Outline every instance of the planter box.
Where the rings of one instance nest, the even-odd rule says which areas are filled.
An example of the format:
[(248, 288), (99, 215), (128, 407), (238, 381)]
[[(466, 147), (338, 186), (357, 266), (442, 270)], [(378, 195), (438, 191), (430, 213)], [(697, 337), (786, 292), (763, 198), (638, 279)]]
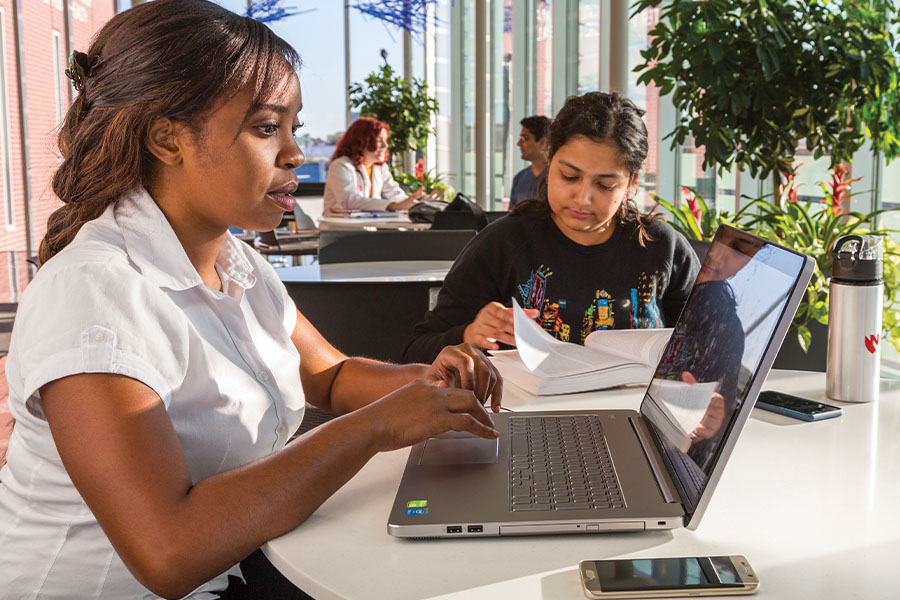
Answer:
[(789, 369), (824, 372), (826, 368), (827, 338), (827, 326), (817, 322), (811, 322), (809, 326), (812, 336), (808, 353), (804, 352), (799, 343), (795, 330), (790, 330), (787, 335), (773, 364), (773, 368), (780, 369)]

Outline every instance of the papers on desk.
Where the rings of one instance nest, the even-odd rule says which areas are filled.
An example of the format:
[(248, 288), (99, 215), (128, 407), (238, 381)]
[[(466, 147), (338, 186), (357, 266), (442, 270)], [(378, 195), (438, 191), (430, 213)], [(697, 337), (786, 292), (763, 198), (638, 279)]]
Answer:
[(613, 387), (630, 383), (648, 383), (673, 330), (666, 329), (598, 330), (588, 335), (583, 346), (557, 340), (541, 328), (539, 324), (527, 317), (519, 305), (513, 300), (514, 325), (517, 349), (491, 352), (493, 362), (505, 379), (534, 394), (547, 395), (578, 392)]
[(397, 211), (372, 211), (345, 209), (331, 209), (327, 216), (331, 217), (357, 219), (360, 218), (376, 218), (395, 219), (399, 216)]

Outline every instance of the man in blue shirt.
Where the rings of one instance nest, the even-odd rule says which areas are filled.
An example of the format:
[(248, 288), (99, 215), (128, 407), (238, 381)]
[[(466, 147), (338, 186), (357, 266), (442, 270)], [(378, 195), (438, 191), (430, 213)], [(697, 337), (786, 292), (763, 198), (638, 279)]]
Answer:
[(544, 116), (534, 115), (525, 118), (520, 121), (522, 128), (517, 145), (520, 149), (522, 159), (531, 162), (530, 166), (526, 167), (514, 176), (510, 195), (509, 210), (523, 200), (536, 197), (539, 183), (545, 178), (548, 164), (546, 154), (546, 134), (551, 120)]

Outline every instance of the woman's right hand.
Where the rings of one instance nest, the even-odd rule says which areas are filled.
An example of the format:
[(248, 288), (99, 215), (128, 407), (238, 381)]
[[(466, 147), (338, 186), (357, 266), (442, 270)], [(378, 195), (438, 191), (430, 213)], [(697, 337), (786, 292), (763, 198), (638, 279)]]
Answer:
[[(465, 328), (463, 338), (464, 342), (476, 347), (489, 350), (498, 350), (501, 346), (496, 342), (500, 342), (515, 347), (514, 322), (512, 308), (508, 308), (498, 302), (491, 302), (483, 307), (472, 322)], [(539, 313), (538, 309), (524, 309), (525, 314), (530, 318), (536, 318)]]
[(466, 431), (483, 438), (492, 439), (499, 435), (485, 409), (471, 390), (439, 387), (428, 384), (421, 380), (416, 380), (351, 414), (363, 417), (376, 429), (377, 442), (379, 451), (389, 451), (409, 446), (448, 431)]
[(405, 200), (397, 202), (392, 202), (387, 205), (386, 209), (390, 211), (398, 211), (407, 210), (417, 202), (425, 194), (424, 190), (421, 186), (408, 196)]

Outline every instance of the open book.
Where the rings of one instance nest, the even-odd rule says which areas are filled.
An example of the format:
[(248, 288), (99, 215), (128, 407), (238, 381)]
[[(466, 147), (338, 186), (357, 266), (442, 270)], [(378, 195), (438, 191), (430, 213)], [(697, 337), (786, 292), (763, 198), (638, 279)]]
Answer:
[(519, 305), (513, 299), (514, 324), (517, 350), (491, 351), (493, 362), (505, 379), (534, 394), (547, 395), (595, 390), (632, 383), (648, 383), (672, 332), (671, 328), (661, 329), (598, 330), (588, 335), (583, 346), (557, 340), (541, 328), (539, 324), (527, 317)]

